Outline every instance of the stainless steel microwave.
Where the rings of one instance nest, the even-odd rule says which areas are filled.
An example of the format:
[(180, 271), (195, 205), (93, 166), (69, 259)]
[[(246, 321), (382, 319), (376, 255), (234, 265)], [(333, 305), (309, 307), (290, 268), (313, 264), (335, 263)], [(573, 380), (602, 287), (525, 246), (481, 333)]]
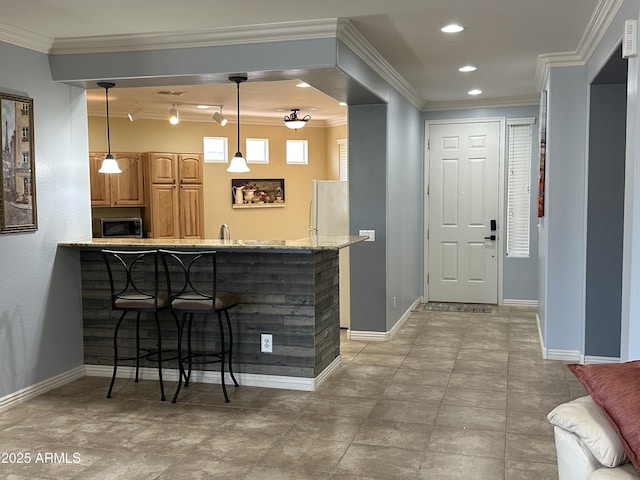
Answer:
[(94, 218), (93, 231), (93, 236), (96, 237), (109, 238), (107, 237), (143, 238), (142, 218)]

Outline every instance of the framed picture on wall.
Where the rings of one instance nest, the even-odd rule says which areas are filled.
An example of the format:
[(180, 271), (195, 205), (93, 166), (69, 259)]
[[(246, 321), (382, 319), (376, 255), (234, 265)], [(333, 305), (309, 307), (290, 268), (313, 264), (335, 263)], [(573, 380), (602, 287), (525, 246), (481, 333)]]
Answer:
[(546, 141), (547, 109), (547, 91), (543, 90), (541, 97), (540, 110), (539, 144), (539, 171), (538, 194), (538, 217), (544, 217), (545, 182)]
[(33, 231), (37, 230), (34, 139), (33, 99), (4, 93), (0, 93), (1, 126), (0, 147), (2, 154), (2, 168), (0, 174), (0, 186), (2, 197), (0, 204), (0, 233), (9, 233)]
[(285, 207), (285, 198), (284, 179), (231, 179), (231, 198), (232, 208), (274, 207)]

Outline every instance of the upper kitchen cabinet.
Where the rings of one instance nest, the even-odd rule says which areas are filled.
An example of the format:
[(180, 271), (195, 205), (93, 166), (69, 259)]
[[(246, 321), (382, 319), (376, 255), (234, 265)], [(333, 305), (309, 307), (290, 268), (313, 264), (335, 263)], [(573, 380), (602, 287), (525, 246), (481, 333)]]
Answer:
[(91, 205), (107, 207), (139, 207), (144, 206), (143, 156), (139, 153), (113, 153), (123, 173), (117, 174), (103, 174), (98, 171), (107, 152), (91, 152), (89, 156), (90, 162), (90, 175)]
[(148, 153), (149, 176), (148, 183), (158, 184), (165, 183), (169, 184), (173, 183), (188, 184), (201, 184), (203, 181), (203, 160), (202, 155), (196, 154), (153, 153)]

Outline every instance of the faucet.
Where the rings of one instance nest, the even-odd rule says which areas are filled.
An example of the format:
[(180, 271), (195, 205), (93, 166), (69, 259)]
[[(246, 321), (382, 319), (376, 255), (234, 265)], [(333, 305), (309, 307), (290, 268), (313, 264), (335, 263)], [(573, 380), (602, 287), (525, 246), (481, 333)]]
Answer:
[(223, 223), (220, 228), (218, 238), (220, 240), (230, 240), (230, 231), (229, 226), (225, 223)]

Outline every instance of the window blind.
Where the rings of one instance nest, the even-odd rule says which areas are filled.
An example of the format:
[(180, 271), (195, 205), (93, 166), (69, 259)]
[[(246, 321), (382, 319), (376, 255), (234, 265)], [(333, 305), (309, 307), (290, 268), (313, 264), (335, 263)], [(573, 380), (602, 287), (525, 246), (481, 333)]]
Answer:
[(338, 140), (339, 158), (339, 179), (343, 181), (348, 181), (348, 143), (346, 139)]
[(529, 257), (530, 247), (530, 207), (531, 195), (530, 191), (531, 169), (531, 155), (532, 129), (533, 119), (517, 119), (508, 121), (508, 170), (507, 187), (508, 191), (507, 202), (507, 256), (524, 258)]

